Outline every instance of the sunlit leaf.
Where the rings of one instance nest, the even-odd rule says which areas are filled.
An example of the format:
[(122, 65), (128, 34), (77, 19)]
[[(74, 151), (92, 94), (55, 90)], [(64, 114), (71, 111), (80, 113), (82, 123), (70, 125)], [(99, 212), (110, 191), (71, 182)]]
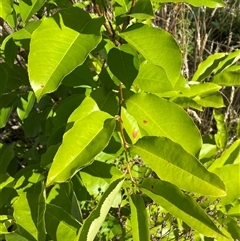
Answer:
[(137, 53), (131, 46), (125, 44), (117, 48), (113, 48), (109, 51), (108, 58), (108, 64), (111, 71), (128, 89), (130, 89), (132, 84), (138, 73), (139, 65), (139, 61)]
[(19, 2), (20, 14), (24, 23), (28, 21), (32, 16), (34, 14), (42, 7), (45, 2), (44, 0), (30, 0), (32, 1), (27, 0), (23, 0)]
[(77, 220), (62, 208), (54, 205), (52, 204), (47, 204), (46, 208), (46, 212), (45, 216), (46, 220), (46, 230), (47, 232), (53, 240), (63, 241), (66, 240), (73, 240), (77, 236), (77, 232), (81, 225), (80, 224)]
[(221, 199), (221, 203), (222, 205), (226, 205), (232, 203), (240, 197), (240, 181), (239, 183), (240, 177), (240, 163), (236, 164), (224, 165), (224, 166), (213, 170), (213, 172), (221, 178), (224, 182), (226, 186), (227, 194), (228, 195), (222, 198)]
[(81, 228), (75, 241), (80, 241), (84, 240), (89, 241), (93, 241), (98, 231), (105, 219), (106, 215), (107, 215), (116, 196), (121, 188), (122, 185), (124, 181), (124, 179), (118, 179), (111, 183), (106, 191), (103, 195), (96, 209), (93, 210), (93, 211), (84, 222), (82, 227)]
[(131, 96), (126, 102), (127, 110), (137, 121), (140, 127), (144, 129), (149, 135), (162, 136), (167, 137), (173, 141), (178, 143), (186, 150), (195, 156), (201, 147), (201, 137), (199, 132), (197, 128), (191, 119), (183, 109), (175, 104), (168, 101), (162, 98), (149, 94), (141, 93)]
[(150, 27), (146, 25), (140, 24), (135, 24), (130, 27), (124, 32), (119, 35), (123, 38), (139, 52), (143, 55), (143, 56), (149, 63), (157, 65), (161, 67), (165, 70), (166, 74), (171, 82), (173, 86), (177, 83), (180, 73), (181, 65), (182, 60), (180, 50), (176, 42), (172, 36), (167, 32), (161, 29)]
[(159, 137), (147, 136), (140, 139), (136, 144), (132, 146), (130, 150), (132, 154), (140, 156), (145, 164), (151, 168), (162, 180), (168, 181), (187, 191), (195, 192), (200, 194), (214, 196), (225, 196), (226, 194), (225, 188), (224, 184), (219, 177), (212, 173), (207, 170), (196, 158), (188, 153), (178, 144), (164, 137)]
[(11, 12), (12, 12), (13, 8), (12, 9), (13, 1), (11, 0), (1, 0), (0, 5), (0, 17), (4, 19), (5, 21), (6, 19)]
[(130, 197), (131, 220), (131, 222), (133, 238), (134, 241), (150, 241), (149, 226), (149, 219), (147, 215), (146, 208), (143, 200), (141, 196), (136, 194), (132, 194)]
[[(75, 122), (73, 127), (68, 131), (64, 135), (62, 144), (59, 148), (55, 156), (47, 178), (47, 186), (51, 185), (56, 182), (59, 183), (64, 182), (71, 177), (80, 169), (90, 163), (96, 155), (100, 153), (107, 145), (112, 135), (112, 133), (115, 127), (115, 120), (111, 118), (109, 114), (102, 112), (96, 111), (81, 119)], [(62, 161), (64, 158), (64, 162)]]
[(168, 78), (163, 68), (157, 65), (156, 65), (149, 63), (145, 63), (141, 64), (139, 72), (137, 77), (134, 82), (134, 84), (135, 88), (139, 88), (147, 92), (154, 93), (158, 93), (165, 92), (173, 90), (173, 87), (170, 80)]
[(211, 171), (212, 171), (217, 168), (219, 168), (225, 165), (230, 164), (235, 164), (240, 163), (240, 154), (239, 156), (240, 150), (240, 140), (238, 139), (229, 147), (224, 151), (220, 157), (216, 159), (213, 163), (208, 169)]
[(41, 181), (37, 183), (32, 185), (26, 192), (22, 192), (18, 198), (14, 203), (14, 214), (13, 214), (17, 224), (19, 233), (26, 237), (30, 241), (34, 241), (38, 240), (41, 241), (45, 241), (45, 217), (44, 219), (46, 205), (45, 202), (45, 192), (44, 185)]
[[(221, 0), (176, 0), (172, 1), (173, 2), (175, 3), (179, 2), (183, 2), (188, 3), (192, 5), (197, 7), (204, 6), (214, 8), (218, 7), (222, 7), (226, 4)], [(153, 0), (161, 3), (166, 3), (171, 2), (171, 1), (167, 0)]]
[(140, 186), (140, 188), (144, 194), (148, 195), (152, 200), (162, 206), (163, 208), (176, 217), (181, 219), (191, 227), (201, 233), (208, 237), (214, 237), (220, 240), (230, 240), (224, 236), (220, 230), (219, 230), (201, 207), (188, 195), (181, 192), (178, 187), (170, 183), (160, 180), (146, 178)]
[(240, 65), (233, 65), (222, 72), (214, 76), (212, 81), (217, 84), (224, 86), (240, 86)]
[[(87, 12), (77, 7), (72, 7), (60, 11), (51, 17), (43, 19), (41, 24), (32, 35), (30, 47), (29, 62), (29, 66), (28, 64), (30, 82), (38, 100), (45, 94), (56, 90), (64, 77), (84, 62), (90, 51), (94, 49), (100, 41), (101, 37), (99, 32), (100, 28), (103, 23), (103, 18), (98, 18), (92, 19)], [(39, 71), (39, 69), (44, 69), (44, 71)]]

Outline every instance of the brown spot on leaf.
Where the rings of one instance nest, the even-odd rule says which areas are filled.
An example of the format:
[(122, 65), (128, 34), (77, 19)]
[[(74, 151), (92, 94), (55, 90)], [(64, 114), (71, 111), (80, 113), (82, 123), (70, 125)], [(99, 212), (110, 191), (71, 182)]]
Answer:
[(46, 86), (42, 84), (41, 83), (40, 87), (43, 88)]
[(135, 139), (136, 138), (138, 134), (138, 130), (134, 130), (132, 133), (132, 137)]
[(149, 122), (147, 120), (143, 120), (143, 123), (146, 124)]

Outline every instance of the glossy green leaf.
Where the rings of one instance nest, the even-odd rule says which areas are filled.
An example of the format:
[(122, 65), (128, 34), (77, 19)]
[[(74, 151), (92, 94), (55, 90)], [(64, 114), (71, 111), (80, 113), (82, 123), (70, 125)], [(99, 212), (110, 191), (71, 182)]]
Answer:
[[(123, 38), (139, 52), (149, 63), (157, 65), (161, 67), (165, 70), (166, 74), (174, 87), (179, 78), (182, 61), (180, 50), (176, 42), (172, 36), (167, 32), (161, 29), (150, 27), (146, 25), (140, 24), (135, 24), (130, 27), (124, 32), (119, 35)], [(174, 65), (172, 64), (174, 61)]]
[(1, 143), (0, 144), (0, 173), (5, 173), (7, 172), (7, 168), (9, 164), (13, 158), (15, 154), (14, 152), (13, 145), (5, 145)]
[(13, 104), (16, 98), (16, 95), (14, 94), (8, 94), (0, 96), (0, 128), (3, 128), (6, 124), (8, 120), (10, 114), (13, 108)]
[(183, 109), (175, 104), (168, 101), (160, 97), (150, 94), (141, 93), (131, 96), (126, 102), (127, 110), (137, 121), (140, 127), (144, 129), (149, 135), (161, 136), (165, 136), (175, 142), (179, 143), (186, 150), (190, 153), (194, 155), (200, 150), (202, 143), (200, 134), (197, 128), (191, 119)]
[(56, 108), (54, 109), (54, 113), (52, 118), (52, 122), (54, 126), (53, 130), (55, 131), (58, 128), (63, 125), (67, 123), (68, 119), (72, 114), (81, 104), (84, 99), (85, 96), (83, 95), (71, 95), (58, 104)]
[(202, 111), (202, 106), (196, 102), (196, 101), (189, 97), (183, 97), (179, 96), (181, 97), (177, 97), (171, 98), (171, 100), (174, 104), (175, 103), (183, 108), (190, 108), (188, 107), (195, 109), (200, 110), (198, 111)]
[(9, 90), (21, 88), (22, 85), (29, 86), (30, 86), (29, 84), (27, 70), (17, 65), (15, 65), (11, 68), (5, 63), (2, 64), (2, 65), (7, 72), (8, 76), (8, 82), (7, 80), (6, 90)]
[(170, 213), (176, 217), (182, 220), (191, 227), (200, 233), (204, 234), (204, 236), (217, 238), (217, 240), (230, 240), (224, 236), (220, 230), (219, 230), (201, 207), (188, 195), (181, 192), (178, 187), (170, 183), (161, 180), (151, 179), (149, 178), (144, 180), (140, 187), (143, 193), (149, 196), (153, 201), (157, 203)]
[(134, 143), (138, 140), (138, 139), (147, 134), (140, 128), (137, 122), (134, 117), (129, 114), (124, 107), (123, 109), (122, 107), (121, 112), (121, 116), (123, 123), (123, 127), (127, 133), (129, 137), (133, 144)]
[(12, 234), (5, 235), (6, 241), (29, 241), (29, 240), (17, 233), (10, 233)]
[(108, 65), (112, 73), (129, 89), (130, 89), (132, 84), (138, 73), (139, 65), (139, 61), (137, 53), (132, 47), (126, 44), (117, 48), (113, 48), (109, 51), (108, 58)]
[(228, 215), (238, 217), (240, 217), (240, 201), (239, 203), (232, 207), (228, 210)]
[(94, 161), (92, 164), (86, 167), (82, 170), (80, 171), (80, 175), (83, 183), (90, 195), (97, 198), (102, 196), (101, 195), (101, 194), (106, 191), (110, 183), (114, 180), (122, 176), (122, 172), (117, 169), (114, 165), (98, 161)]
[(236, 63), (240, 58), (240, 50), (238, 50), (228, 53), (226, 53), (226, 58), (223, 59), (217, 67), (214, 72), (215, 72), (215, 76), (216, 75), (222, 72), (228, 68)]
[(31, 91), (29, 92), (28, 93), (28, 94), (20, 98), (20, 102), (19, 100), (18, 105), (17, 112), (20, 119), (23, 120), (28, 117), (28, 116), (34, 105), (35, 101), (35, 96), (33, 92)]
[(210, 76), (210, 74), (214, 72), (219, 65), (221, 61), (227, 58), (227, 55), (224, 53), (216, 53), (212, 55), (211, 55), (205, 60), (203, 61), (199, 64), (197, 69), (192, 78), (193, 81), (199, 81), (199, 82), (203, 80), (209, 76)]
[(173, 90), (173, 87), (170, 80), (168, 78), (163, 68), (157, 65), (146, 62), (141, 64), (139, 72), (137, 77), (134, 82), (134, 86), (135, 88), (139, 88), (147, 92), (154, 93), (160, 93), (169, 91)]
[(79, 231), (78, 235), (75, 241), (83, 241), (81, 240), (89, 241), (93, 241), (98, 231), (105, 219), (113, 202), (121, 188), (122, 185), (124, 181), (124, 179), (117, 179), (109, 185), (108, 189), (106, 191), (103, 195), (96, 209), (93, 210), (93, 211), (84, 222), (83, 225)]
[(153, 9), (152, 5), (150, 0), (138, 0), (135, 5), (131, 12), (131, 14), (128, 14), (131, 16), (138, 19), (149, 19), (154, 18)]
[[(221, 0), (176, 0), (172, 1), (172, 2), (176, 3), (179, 2), (183, 2), (188, 3), (192, 5), (197, 7), (204, 6), (212, 8), (221, 7), (222, 7), (226, 4)], [(154, 0), (161, 3), (166, 3), (170, 2), (169, 0)]]
[(9, 36), (5, 38), (2, 44), (1, 49), (3, 52), (4, 57), (5, 61), (9, 66), (11, 68), (13, 67), (16, 56), (18, 51), (18, 47), (13, 40), (12, 36), (10, 34)]
[(221, 199), (221, 204), (224, 205), (230, 204), (234, 202), (235, 200), (239, 199), (240, 195), (240, 181), (239, 183), (240, 177), (240, 163), (236, 164), (224, 165), (224, 166), (213, 170), (213, 174), (214, 173), (220, 177), (224, 182), (226, 186), (227, 194), (228, 195), (222, 198)]
[(95, 111), (99, 111), (99, 108), (97, 104), (93, 99), (93, 98), (86, 96), (88, 97), (85, 97), (80, 106), (73, 111), (69, 117), (67, 122), (69, 123), (78, 121), (79, 120), (83, 118), (91, 113)]
[(208, 169), (211, 171), (212, 171), (217, 168), (219, 168), (225, 165), (230, 164), (235, 164), (240, 163), (240, 141), (238, 138), (229, 148), (224, 151), (220, 157), (216, 159), (213, 163)]
[(4, 92), (7, 84), (8, 78), (8, 74), (4, 67), (0, 64), (0, 97)]
[(32, 16), (34, 14), (44, 5), (45, 1), (43, 0), (23, 0), (19, 2), (20, 14), (24, 23), (28, 21)]
[(5, 20), (7, 19), (8, 15), (10, 15), (13, 9), (12, 7), (13, 3), (13, 1), (11, 0), (1, 0), (0, 5), (0, 17), (4, 19)]
[(222, 87), (218, 85), (213, 83), (200, 83), (196, 84), (190, 85), (190, 88), (189, 88), (184, 91), (182, 91), (182, 95), (185, 96), (190, 97), (194, 97), (198, 96), (205, 97), (210, 95), (211, 94), (217, 93), (221, 88)]
[(93, 79), (93, 76), (90, 69), (85, 62), (84, 64), (80, 66), (75, 69), (68, 75), (64, 78), (62, 82), (64, 85), (78, 87), (87, 87), (91, 86), (91, 87), (95, 86), (95, 83)]
[(174, 142), (167, 138), (163, 137), (146, 136), (141, 138), (137, 143), (130, 148), (132, 155), (138, 155), (142, 158), (144, 163), (148, 166), (163, 180), (169, 181), (184, 190), (210, 196), (225, 196), (226, 194), (225, 188), (224, 184), (219, 177), (212, 173), (207, 170), (196, 158), (188, 153), (178, 144)]
[[(74, 126), (70, 130), (66, 132), (63, 138), (63, 143), (59, 148), (55, 156), (47, 178), (47, 186), (51, 185), (56, 182), (59, 183), (64, 182), (71, 177), (81, 168), (85, 166), (91, 162), (95, 156), (101, 152), (105, 148), (109, 141), (112, 135), (113, 131), (115, 127), (115, 120), (110, 118), (112, 117), (108, 114), (100, 111), (96, 111), (74, 123)], [(64, 158), (64, 162), (62, 161)]]
[(11, 35), (14, 40), (15, 44), (19, 46), (24, 48), (25, 50), (29, 50), (30, 41), (33, 31), (37, 29), (41, 23), (41, 21), (29, 21), (24, 27), (19, 30), (15, 32)]
[(224, 149), (227, 143), (228, 135), (227, 127), (225, 122), (224, 120), (224, 116), (220, 111), (214, 110), (213, 112), (213, 116), (216, 122), (217, 129), (217, 133), (214, 136), (216, 144), (219, 149)]
[(149, 220), (144, 202), (141, 196), (136, 194), (132, 194), (130, 197), (130, 201), (131, 217), (131, 222), (133, 238), (133, 241), (150, 241), (149, 226)]
[(39, 182), (32, 185), (32, 187), (25, 191), (27, 192), (22, 192), (18, 198), (14, 203), (14, 213), (13, 215), (16, 221), (18, 228), (19, 233), (30, 241), (45, 241), (45, 222), (44, 218), (46, 206), (45, 201), (45, 190), (43, 182)]
[(225, 106), (222, 95), (218, 92), (214, 93), (216, 94), (209, 94), (208, 96), (200, 97), (202, 96), (197, 96), (192, 99), (195, 101), (195, 102), (203, 107), (207, 107), (220, 108), (225, 107)]
[(240, 86), (240, 65), (233, 65), (222, 72), (214, 76), (212, 81), (217, 84), (224, 86)]
[[(31, 85), (39, 101), (44, 94), (55, 91), (61, 83), (62, 79), (77, 67), (83, 63), (88, 55), (97, 45), (101, 41), (100, 28), (103, 23), (103, 18), (98, 18), (92, 19), (88, 13), (77, 7), (72, 7), (60, 11), (51, 17), (43, 19), (41, 24), (32, 35), (29, 58), (29, 76)], [(39, 69), (44, 69), (44, 71), (39, 71)]]
[(115, 94), (112, 90), (108, 90), (104, 88), (97, 88), (97, 89), (91, 92), (91, 97), (94, 99), (98, 106), (100, 110), (104, 111), (108, 113), (113, 116), (117, 115), (119, 107), (119, 104)]
[(77, 236), (77, 232), (81, 225), (80, 224), (77, 220), (62, 208), (54, 205), (52, 204), (47, 204), (46, 209), (45, 219), (46, 221), (46, 230), (47, 232), (53, 240), (63, 241), (68, 240), (73, 240)]

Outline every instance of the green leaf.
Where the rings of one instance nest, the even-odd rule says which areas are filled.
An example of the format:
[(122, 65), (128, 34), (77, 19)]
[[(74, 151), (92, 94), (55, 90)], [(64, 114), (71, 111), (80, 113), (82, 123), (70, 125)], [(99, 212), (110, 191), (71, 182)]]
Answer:
[(230, 164), (235, 164), (240, 163), (240, 154), (239, 156), (240, 150), (240, 140), (238, 139), (229, 147), (228, 148), (228, 149), (224, 151), (220, 157), (214, 161), (212, 165), (208, 168), (210, 170), (208, 171), (213, 171), (214, 169), (219, 168), (225, 165)]
[(240, 65), (233, 65), (222, 72), (214, 76), (212, 81), (217, 84), (224, 86), (240, 86)]
[(133, 241), (150, 241), (149, 226), (148, 216), (144, 202), (141, 196), (136, 194), (131, 194), (129, 202), (130, 202), (131, 216), (131, 222), (133, 238)]
[(134, 86), (135, 88), (139, 88), (147, 92), (154, 93), (160, 93), (169, 91), (173, 90), (173, 88), (172, 84), (168, 78), (163, 68), (157, 65), (146, 62), (145, 62), (141, 64), (139, 72), (137, 77), (134, 82)]
[(105, 219), (110, 209), (115, 198), (120, 190), (122, 185), (124, 181), (124, 179), (117, 179), (109, 185), (108, 189), (106, 191), (103, 195), (97, 207), (88, 217), (84, 222), (82, 228), (81, 228), (75, 241), (83, 241), (81, 240), (88, 241), (93, 241), (98, 231)]
[(15, 155), (13, 147), (13, 145), (3, 145), (1, 142), (0, 145), (0, 173), (5, 173), (7, 172), (7, 168), (9, 164)]
[(149, 135), (161, 136), (165, 136), (175, 142), (179, 143), (186, 150), (191, 154), (196, 155), (199, 151), (201, 147), (202, 143), (200, 134), (197, 128), (191, 119), (183, 109), (175, 104), (164, 99), (151, 94), (140, 93), (131, 96), (126, 102), (127, 110), (137, 121), (140, 127), (144, 129)]
[(183, 108), (188, 108), (188, 107), (199, 110), (200, 111), (202, 111), (202, 106), (196, 102), (196, 101), (191, 98), (187, 97), (183, 97), (179, 96), (181, 97), (175, 97), (171, 98), (171, 100), (174, 104), (175, 103)]
[(201, 207), (189, 196), (181, 192), (178, 187), (170, 183), (160, 180), (146, 178), (140, 186), (141, 191), (145, 194), (149, 196), (153, 201), (157, 203), (170, 213), (176, 217), (182, 220), (191, 227), (200, 233), (208, 237), (213, 237), (219, 240), (230, 240), (224, 236), (220, 230), (219, 230)]
[(150, 0), (138, 0), (135, 5), (131, 12), (131, 14), (128, 14), (131, 16), (138, 19), (149, 19), (154, 18), (153, 9), (152, 5)]
[(210, 94), (214, 94), (218, 92), (221, 88), (222, 87), (218, 85), (213, 83), (197, 83), (199, 84), (194, 84), (190, 86), (191, 87), (181, 92), (183, 96), (192, 97), (200, 96), (203, 97), (209, 96)]
[(32, 16), (34, 14), (44, 5), (45, 1), (45, 0), (23, 0), (19, 2), (19, 6), (20, 14), (22, 18), (23, 23), (26, 23)]
[(236, 51), (228, 53), (226, 53), (226, 58), (223, 59), (217, 67), (214, 72), (215, 72), (215, 76), (216, 75), (222, 72), (237, 62), (240, 58), (240, 50), (236, 50)]
[(98, 111), (99, 111), (99, 108), (97, 104), (94, 100), (93, 98), (86, 96), (88, 97), (85, 97), (81, 104), (72, 112), (67, 121), (68, 123), (75, 122), (83, 118), (93, 112)]
[(181, 3), (183, 2), (188, 3), (192, 5), (197, 7), (204, 6), (212, 8), (221, 7), (225, 6), (225, 3), (221, 0), (176, 0), (172, 1), (166, 0), (153, 0), (161, 3), (175, 2), (174, 3), (182, 2)]
[(30, 41), (33, 31), (37, 29), (41, 23), (40, 19), (39, 21), (31, 21), (26, 24), (23, 28), (15, 32), (11, 35), (16, 45), (17, 45), (24, 48), (25, 50), (29, 50)]
[(54, 126), (53, 131), (55, 131), (60, 127), (68, 122), (68, 119), (81, 104), (83, 101), (85, 96), (83, 95), (71, 95), (65, 99), (55, 108), (53, 112), (54, 112), (52, 119), (52, 122)]
[(139, 61), (137, 53), (133, 48), (128, 45), (124, 44), (117, 48), (113, 48), (109, 51), (108, 58), (108, 65), (112, 73), (129, 89), (130, 89), (132, 84), (138, 73), (139, 65)]
[(10, 233), (12, 234), (5, 235), (6, 241), (29, 241), (29, 240), (17, 233)]
[(134, 155), (138, 155), (142, 158), (144, 163), (148, 166), (162, 179), (170, 182), (187, 191), (194, 192), (200, 194), (212, 196), (225, 196), (226, 194), (225, 188), (224, 184), (219, 177), (212, 173), (207, 170), (196, 158), (185, 151), (179, 144), (175, 143), (168, 138), (162, 137), (147, 136), (142, 138), (134, 145), (130, 148), (130, 152)]
[(216, 144), (219, 149), (224, 149), (226, 147), (228, 136), (227, 127), (224, 120), (224, 116), (220, 111), (214, 110), (213, 112), (213, 116), (216, 122), (217, 130), (218, 130), (214, 137)]
[(11, 0), (1, 0), (0, 5), (0, 17), (4, 19), (5, 20), (7, 19), (8, 15), (10, 15), (11, 14), (13, 9), (12, 4), (13, 6), (13, 1)]
[(8, 120), (10, 114), (13, 108), (13, 104), (16, 98), (16, 95), (14, 94), (7, 94), (0, 96), (0, 128), (3, 128), (6, 124)]
[(130, 27), (124, 32), (119, 35), (123, 38), (139, 52), (149, 63), (157, 65), (161, 67), (165, 70), (166, 74), (171, 82), (173, 86), (177, 83), (180, 73), (182, 61), (180, 50), (176, 42), (172, 36), (167, 32), (161, 29), (150, 27), (146, 25), (140, 24), (135, 24)]
[[(111, 118), (109, 114), (102, 112), (96, 111), (81, 119), (75, 122), (73, 127), (68, 131), (64, 135), (62, 144), (59, 148), (55, 156), (47, 178), (47, 186), (51, 185), (56, 182), (59, 183), (64, 182), (75, 174), (81, 168), (85, 166), (91, 162), (95, 156), (101, 152), (107, 145), (112, 135), (113, 131), (115, 127), (115, 120)], [(62, 161), (64, 158), (64, 162)]]
[(145, 135), (147, 135), (139, 126), (136, 120), (127, 112), (125, 108), (122, 108), (121, 113), (121, 117), (123, 122), (123, 126), (129, 137), (132, 142), (133, 143), (134, 143), (140, 138)]
[[(29, 66), (28, 64), (30, 82), (38, 101), (45, 94), (55, 91), (61, 83), (62, 79), (77, 67), (83, 63), (88, 55), (98, 44), (101, 41), (100, 28), (104, 21), (103, 18), (98, 18), (92, 19), (88, 13), (77, 7), (72, 7), (60, 11), (51, 17), (43, 19), (41, 25), (33, 32), (30, 46), (29, 61)], [(39, 69), (44, 69), (44, 71), (39, 71)]]
[(219, 65), (221, 61), (227, 58), (227, 54), (225, 53), (216, 53), (212, 55), (211, 55), (205, 60), (203, 61), (199, 64), (197, 69), (192, 78), (192, 81), (199, 81), (199, 82), (203, 80), (209, 76), (210, 76), (210, 74), (214, 72)]
[(0, 97), (4, 92), (7, 84), (8, 78), (8, 74), (4, 67), (0, 64), (0, 80), (1, 78), (0, 87)]
[(35, 96), (33, 92), (31, 91), (29, 91), (25, 96), (21, 97), (19, 103), (18, 101), (18, 105), (17, 112), (20, 119), (23, 120), (26, 118), (27, 118), (33, 107), (35, 102)]
[(93, 76), (89, 68), (85, 62), (84, 64), (80, 66), (75, 69), (68, 75), (63, 79), (62, 84), (67, 85), (65, 86), (82, 87), (90, 87), (88, 86), (94, 87), (96, 84), (93, 79)]
[(9, 66), (11, 68), (13, 67), (16, 56), (18, 51), (18, 47), (13, 40), (12, 36), (10, 34), (9, 36), (5, 38), (2, 44), (1, 48), (2, 52), (3, 50), (4, 58), (6, 62)]
[(72, 216), (62, 208), (54, 205), (52, 204), (47, 204), (46, 209), (45, 219), (46, 221), (46, 230), (47, 232), (53, 240), (63, 241), (68, 240), (73, 240), (77, 236), (77, 232), (80, 227), (80, 223)]
[(197, 96), (194, 98), (193, 99), (196, 103), (204, 107), (208, 107), (219, 108), (225, 107), (225, 106), (222, 96), (218, 91), (217, 93), (208, 95), (208, 96), (203, 97)]
[(14, 213), (13, 215), (16, 221), (18, 228), (19, 233), (25, 237), (30, 241), (45, 241), (45, 222), (44, 218), (46, 205), (45, 202), (45, 190), (43, 182), (39, 182), (32, 185), (31, 188), (27, 189), (26, 192), (22, 192), (18, 198), (13, 205), (14, 209)]
[(111, 182), (122, 176), (122, 172), (117, 169), (114, 165), (98, 161), (94, 161), (92, 164), (86, 167), (82, 170), (80, 171), (80, 175), (83, 183), (90, 195), (97, 198), (101, 196), (101, 193), (105, 192)]
[(103, 88), (97, 88), (97, 89), (91, 92), (91, 96), (96, 102), (100, 110), (104, 111), (108, 113), (113, 116), (117, 115), (119, 107), (119, 104), (115, 93), (111, 90), (110, 90)]
[(236, 164), (224, 165), (223, 167), (219, 168), (213, 170), (213, 174), (214, 173), (220, 177), (224, 182), (226, 186), (227, 194), (227, 196), (221, 198), (221, 204), (224, 205), (230, 204), (234, 202), (235, 200), (239, 199), (240, 195), (240, 181), (239, 183), (240, 177), (240, 163)]

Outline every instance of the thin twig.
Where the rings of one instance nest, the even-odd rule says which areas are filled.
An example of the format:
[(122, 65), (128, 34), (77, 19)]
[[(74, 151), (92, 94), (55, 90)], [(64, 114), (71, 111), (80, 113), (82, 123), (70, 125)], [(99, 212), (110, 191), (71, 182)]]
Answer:
[[(104, 26), (106, 30), (109, 34), (112, 40), (115, 44), (117, 46), (121, 45), (120, 44), (119, 42), (115, 37), (115, 32), (111, 25), (109, 26), (105, 21)], [(96, 4), (96, 0), (94, 0), (92, 1), (94, 6), (95, 10), (97, 13), (99, 17), (104, 16), (104, 15), (101, 11), (97, 3)]]

